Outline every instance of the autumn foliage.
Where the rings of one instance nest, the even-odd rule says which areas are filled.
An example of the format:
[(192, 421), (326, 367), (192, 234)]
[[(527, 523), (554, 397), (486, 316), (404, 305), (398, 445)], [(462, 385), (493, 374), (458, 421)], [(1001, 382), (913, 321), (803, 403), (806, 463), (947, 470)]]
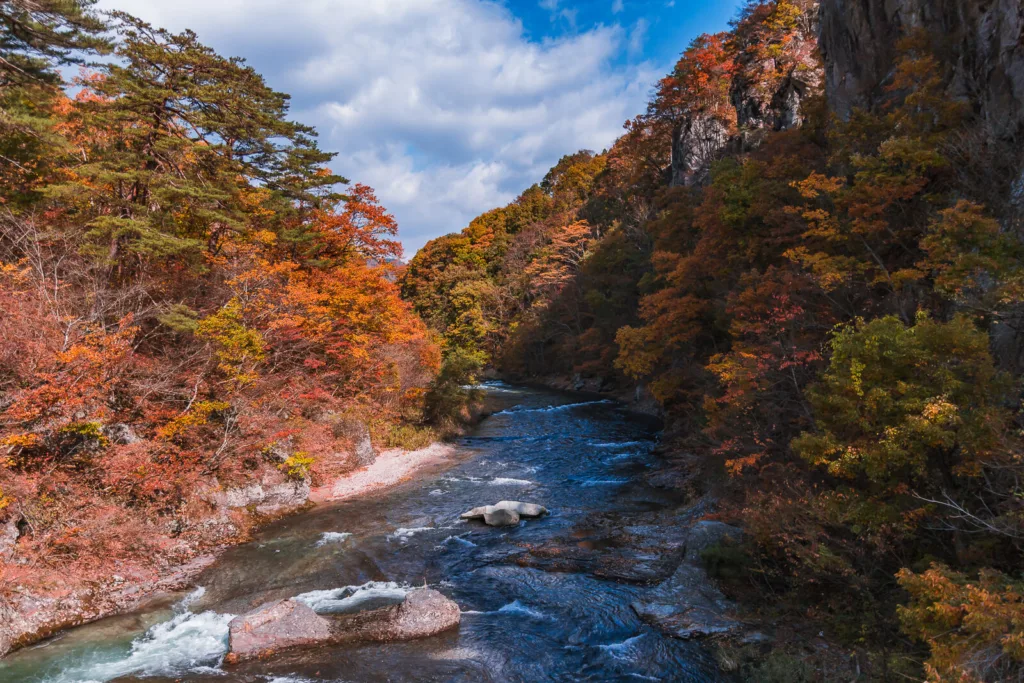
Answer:
[(103, 22), (78, 3), (30, 3), (45, 6), (33, 20), (51, 28), (47, 44), (20, 48), (20, 54), (49, 75), (47, 83), (5, 81), (0, 88), (5, 119), (4, 174), (0, 204), (0, 528), (15, 529), (15, 545), (0, 547), (0, 592), (17, 583), (24, 588), (73, 575), (79, 582), (104, 577), (115, 565), (153, 567), (244, 531), (253, 520), (244, 509), (223, 520), (213, 497), (225, 487), (315, 482), (354, 466), (352, 424), (365, 424), (378, 436), (398, 424), (425, 421), (424, 396), (440, 364), (439, 352), (421, 321), (398, 295), (396, 223), (369, 188), (334, 175), (312, 129), (288, 120), (288, 96), (271, 90), (242, 60), (223, 58), (190, 33), (170, 34), (123, 14), (114, 14), (114, 60), (80, 73), (67, 95), (53, 70), (70, 45), (88, 50)]
[[(508, 206), (484, 215), (461, 233), (436, 239), (415, 257), (402, 282), (403, 293), (441, 335), (447, 348), (478, 355), (510, 376), (569, 377), (624, 394), (639, 386), (658, 399), (667, 421), (665, 449), (678, 460), (684, 487), (719, 498), (719, 515), (742, 523), (749, 535), (741, 594), (756, 586), (755, 604), (782, 605), (816, 622), (870, 659), (871, 676), (959, 681), (1017, 680), (1024, 670), (1020, 569), (1024, 560), (1020, 383), (1023, 250), (1011, 201), (987, 206), (984, 177), (970, 178), (962, 153), (974, 125), (964, 103), (948, 96), (933, 36), (910, 35), (903, 41), (884, 104), (841, 121), (829, 113), (815, 39), (816, 2), (776, 0), (748, 3), (729, 33), (699, 37), (658, 87), (646, 113), (626, 123), (622, 137), (607, 151), (565, 156), (542, 182)], [(798, 97), (800, 120), (787, 120), (778, 102)]]

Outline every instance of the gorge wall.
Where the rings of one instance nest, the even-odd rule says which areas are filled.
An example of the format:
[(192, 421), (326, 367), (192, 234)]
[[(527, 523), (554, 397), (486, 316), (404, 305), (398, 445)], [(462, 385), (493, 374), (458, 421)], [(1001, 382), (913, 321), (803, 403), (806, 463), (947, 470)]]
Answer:
[[(950, 97), (965, 102), (976, 120), (978, 143), (1002, 158), (992, 161), (1016, 173), (1008, 183), (1014, 195), (1024, 194), (1024, 184), (1018, 179), (1024, 160), (1016, 148), (1024, 126), (1024, 45), (1020, 44), (1024, 20), (1024, 4), (1019, 0), (821, 0), (789, 34), (775, 39), (776, 50), (763, 51), (756, 35), (741, 43), (731, 82), (728, 116), (700, 110), (683, 117), (675, 129), (672, 159), (672, 185), (701, 184), (711, 161), (729, 152), (743, 151), (757, 145), (764, 132), (786, 130), (803, 123), (805, 98), (824, 89), (830, 109), (844, 120), (858, 108), (873, 109), (883, 105), (899, 54), (900, 40), (920, 33), (937, 59)], [(1003, 196), (1016, 206), (1018, 197), (1009, 197)]]

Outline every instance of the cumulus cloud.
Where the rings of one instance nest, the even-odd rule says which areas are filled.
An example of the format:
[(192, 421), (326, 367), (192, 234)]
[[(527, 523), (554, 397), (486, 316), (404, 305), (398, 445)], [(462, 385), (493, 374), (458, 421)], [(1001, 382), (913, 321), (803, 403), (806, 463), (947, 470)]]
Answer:
[[(408, 256), (429, 238), (460, 229), (476, 214), (511, 200), (522, 189), (539, 178), (560, 156), (584, 148), (601, 150), (620, 133), (622, 122), (641, 109), (657, 73), (647, 64), (622, 65), (621, 54), (638, 55), (646, 27), (600, 26), (557, 39), (529, 40), (521, 23), (501, 3), (479, 0), (248, 0), (103, 0), (102, 7), (123, 9), (174, 31), (189, 27), (222, 53), (246, 57), (275, 87), (295, 95), (294, 117), (320, 129), (322, 147), (339, 153), (333, 169), (354, 180), (374, 186), (385, 205), (396, 214)], [(541, 0), (555, 13), (567, 10), (556, 0)]]

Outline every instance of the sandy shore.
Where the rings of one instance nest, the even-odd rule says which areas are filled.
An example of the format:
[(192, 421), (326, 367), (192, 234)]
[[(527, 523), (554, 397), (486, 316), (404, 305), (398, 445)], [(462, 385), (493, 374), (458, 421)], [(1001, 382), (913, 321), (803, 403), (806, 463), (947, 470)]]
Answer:
[(451, 445), (435, 443), (428, 447), (417, 451), (407, 451), (395, 449), (382, 452), (371, 465), (338, 479), (330, 484), (311, 491), (310, 500), (317, 503), (342, 501), (383, 490), (408, 480), (415, 474), (426, 467), (442, 464), (450, 458), (454, 451)]

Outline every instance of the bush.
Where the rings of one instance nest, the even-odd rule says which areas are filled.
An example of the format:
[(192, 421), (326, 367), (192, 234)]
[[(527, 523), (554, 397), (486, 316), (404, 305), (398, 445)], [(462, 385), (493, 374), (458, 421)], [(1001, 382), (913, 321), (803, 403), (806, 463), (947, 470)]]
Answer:
[(437, 431), (429, 426), (407, 425), (398, 425), (390, 424), (383, 431), (382, 442), (385, 448), (399, 448), (405, 450), (419, 450), (428, 447), (440, 438)]
[(300, 481), (305, 479), (310, 476), (311, 469), (316, 460), (307, 453), (302, 451), (297, 451), (285, 460), (279, 467), (283, 471), (288, 475), (289, 479)]

